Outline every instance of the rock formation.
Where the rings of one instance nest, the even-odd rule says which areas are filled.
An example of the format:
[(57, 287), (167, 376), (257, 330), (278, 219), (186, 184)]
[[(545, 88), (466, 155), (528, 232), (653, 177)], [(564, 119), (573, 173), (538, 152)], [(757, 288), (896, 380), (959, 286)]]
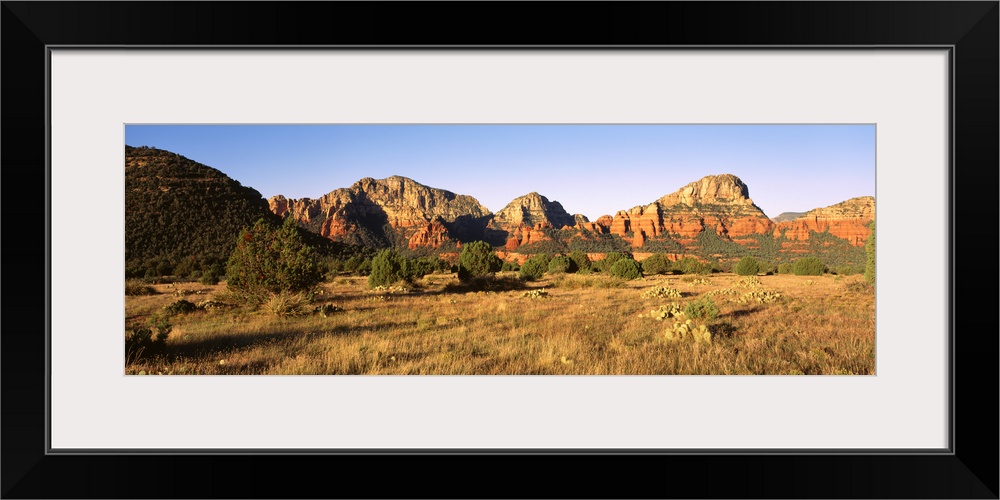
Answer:
[(731, 239), (744, 237), (754, 234), (770, 234), (775, 226), (749, 197), (748, 187), (738, 177), (729, 174), (707, 176), (657, 200), (648, 205), (617, 212), (610, 225), (609, 232), (630, 241), (635, 248), (643, 245), (647, 239), (668, 236), (690, 239), (713, 226), (718, 234)]
[(671, 207), (677, 205), (693, 206), (706, 205), (721, 205), (737, 207), (753, 207), (757, 212), (761, 211), (753, 203), (749, 196), (749, 189), (742, 180), (731, 174), (708, 175), (699, 180), (688, 184), (675, 192), (661, 197), (657, 202), (665, 207)]
[(875, 211), (875, 202), (874, 197), (864, 196), (850, 199), (828, 207), (813, 209), (801, 216), (792, 220), (778, 223), (774, 229), (774, 236), (779, 238), (782, 233), (788, 239), (798, 241), (808, 240), (810, 231), (821, 232), (828, 232), (832, 235), (848, 240), (853, 246), (862, 246), (865, 242), (870, 233), (868, 225), (874, 219)]
[(754, 235), (784, 235), (792, 241), (807, 240), (811, 231), (827, 232), (861, 246), (868, 235), (867, 225), (875, 215), (873, 197), (862, 197), (802, 214), (786, 213), (776, 219), (799, 215), (795, 219), (774, 223), (750, 199), (748, 186), (734, 174), (706, 176), (652, 202), (591, 220), (580, 214), (570, 215), (559, 202), (550, 200), (535, 191), (517, 198), (493, 215), (473, 197), (425, 186), (405, 177), (395, 176), (379, 180), (364, 177), (349, 188), (337, 189), (317, 199), (288, 199), (279, 195), (268, 200), (271, 211), (281, 216), (291, 215), (303, 226), (333, 240), (348, 239), (365, 244), (404, 245), (412, 249), (450, 247), (458, 242), (484, 239), (513, 253), (520, 246), (553, 239), (551, 231), (560, 229), (579, 232), (573, 237), (587, 238), (587, 233), (618, 235), (638, 250), (648, 242), (668, 239), (690, 246), (703, 231), (714, 231), (724, 239), (738, 243), (755, 245)]
[(543, 231), (550, 229), (572, 228), (578, 224), (588, 224), (587, 218), (581, 215), (569, 215), (558, 201), (550, 201), (545, 197), (536, 192), (532, 192), (514, 199), (502, 209), (494, 214), (490, 227), (502, 230), (507, 232), (506, 249), (515, 250), (518, 246), (552, 239)]
[[(556, 201), (551, 201), (536, 192), (532, 192), (514, 199), (503, 208), (494, 214), (493, 221), (496, 226), (506, 229), (512, 229), (524, 226), (534, 227), (540, 224), (544, 224), (557, 229), (567, 226), (572, 226), (576, 224), (577, 220), (565, 211), (560, 203)], [(585, 217), (579, 216), (585, 221)]]
[(448, 234), (447, 229), (444, 224), (444, 220), (439, 217), (435, 217), (435, 219), (426, 223), (418, 228), (408, 240), (408, 248), (413, 249), (424, 247), (439, 248), (443, 245), (448, 244), (453, 244)]
[[(426, 186), (405, 177), (393, 176), (385, 179), (363, 178), (348, 188), (337, 189), (317, 199), (288, 199), (280, 195), (267, 200), (272, 211), (282, 217), (291, 215), (303, 226), (331, 239), (335, 240), (361, 232), (382, 245), (405, 240), (410, 245), (439, 245), (450, 237), (475, 239), (481, 236), (491, 213), (474, 198)], [(387, 230), (396, 233), (388, 235)]]
[(776, 216), (771, 218), (772, 221), (777, 224), (777, 223), (789, 221), (805, 215), (805, 212), (784, 212)]
[(526, 245), (543, 241), (550, 241), (553, 239), (545, 233), (545, 230), (552, 228), (551, 224), (543, 222), (532, 226), (525, 225), (519, 226), (508, 232), (508, 238), (505, 247), (511, 251), (522, 245)]

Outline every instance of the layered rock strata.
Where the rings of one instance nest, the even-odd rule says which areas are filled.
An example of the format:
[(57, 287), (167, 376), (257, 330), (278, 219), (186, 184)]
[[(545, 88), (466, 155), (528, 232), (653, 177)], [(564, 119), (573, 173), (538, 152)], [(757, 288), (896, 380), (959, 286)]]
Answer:
[(790, 221), (780, 222), (774, 228), (774, 237), (780, 237), (783, 233), (785, 238), (794, 241), (803, 241), (808, 240), (811, 232), (828, 232), (832, 235), (847, 240), (851, 245), (860, 246), (864, 244), (871, 232), (868, 226), (875, 217), (875, 201), (873, 196), (864, 196), (850, 199), (827, 207), (811, 210), (803, 215)]

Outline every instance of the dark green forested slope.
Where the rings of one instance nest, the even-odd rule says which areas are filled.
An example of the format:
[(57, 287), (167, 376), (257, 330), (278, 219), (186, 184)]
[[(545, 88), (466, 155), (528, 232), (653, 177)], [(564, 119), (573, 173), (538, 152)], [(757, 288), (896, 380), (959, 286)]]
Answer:
[[(196, 270), (206, 270), (211, 267), (224, 272), (225, 264), (242, 228), (252, 226), (257, 219), (263, 218), (275, 224), (281, 224), (280, 218), (271, 212), (265, 199), (255, 189), (244, 186), (217, 170), (172, 152), (148, 147), (125, 146), (125, 267), (128, 276), (145, 275), (151, 268), (156, 275), (173, 274), (180, 264), (184, 275)], [(322, 254), (339, 253), (343, 246), (302, 230), (303, 237)]]
[(147, 269), (159, 269), (157, 274), (166, 274), (186, 259), (195, 261), (199, 267), (224, 264), (233, 248), (240, 230), (260, 218), (281, 222), (270, 211), (267, 203), (258, 191), (244, 186), (217, 170), (174, 153), (153, 148), (125, 146), (125, 253), (127, 274), (144, 274)]

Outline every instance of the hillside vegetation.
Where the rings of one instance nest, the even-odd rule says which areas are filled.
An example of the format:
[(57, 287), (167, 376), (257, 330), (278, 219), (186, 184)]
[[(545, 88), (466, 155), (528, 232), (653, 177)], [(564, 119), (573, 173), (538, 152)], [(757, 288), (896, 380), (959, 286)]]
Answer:
[[(130, 277), (173, 275), (188, 276), (194, 273), (213, 272), (221, 275), (242, 229), (250, 227), (260, 218), (277, 227), (282, 219), (273, 213), (259, 192), (234, 180), (217, 170), (174, 153), (154, 148), (125, 146), (125, 274)], [(301, 234), (305, 241), (323, 256), (338, 256), (364, 252), (302, 230)]]

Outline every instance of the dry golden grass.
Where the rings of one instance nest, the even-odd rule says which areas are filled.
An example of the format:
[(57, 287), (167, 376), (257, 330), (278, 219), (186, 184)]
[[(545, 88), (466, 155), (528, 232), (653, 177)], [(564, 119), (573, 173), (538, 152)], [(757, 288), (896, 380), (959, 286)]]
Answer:
[[(324, 285), (322, 294), (307, 306), (308, 315), (292, 316), (230, 308), (216, 308), (173, 316), (171, 333), (162, 349), (126, 366), (126, 373), (201, 374), (583, 374), (598, 375), (621, 374), (872, 374), (874, 370), (874, 293), (861, 287), (848, 287), (863, 277), (759, 275), (762, 288), (778, 292), (782, 298), (770, 303), (738, 302), (746, 288), (733, 287), (739, 275), (715, 275), (694, 283), (681, 276), (655, 276), (627, 282), (596, 274), (547, 276), (518, 290), (491, 292), (454, 291), (455, 275), (427, 275), (413, 291), (368, 291), (365, 278), (338, 278)], [(714, 295), (720, 316), (706, 322), (712, 334), (711, 343), (667, 340), (665, 333), (676, 319), (655, 320), (648, 312), (672, 301), (683, 305), (712, 291), (734, 288), (739, 293)], [(161, 294), (126, 297), (126, 329), (141, 324), (180, 297), (195, 303), (224, 296), (225, 285), (178, 284), (173, 288), (154, 286)], [(682, 298), (643, 298), (643, 292), (655, 286), (667, 286), (681, 291)], [(330, 303), (343, 310), (322, 315), (312, 309)], [(526, 290), (545, 289), (549, 294), (541, 298), (524, 297)]]

